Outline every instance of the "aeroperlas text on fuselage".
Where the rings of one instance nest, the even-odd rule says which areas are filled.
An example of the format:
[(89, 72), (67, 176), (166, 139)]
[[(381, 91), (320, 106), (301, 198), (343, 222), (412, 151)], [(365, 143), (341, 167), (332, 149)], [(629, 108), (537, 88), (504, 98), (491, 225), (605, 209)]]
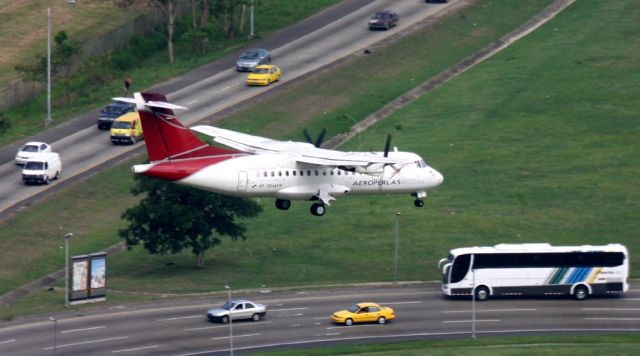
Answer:
[(164, 95), (153, 93), (135, 93), (133, 98), (117, 98), (117, 100), (132, 102), (136, 104), (141, 120), (150, 163), (134, 166), (133, 171), (137, 174), (163, 179), (209, 191), (227, 195), (249, 197), (274, 197), (276, 207), (283, 210), (289, 209), (292, 200), (314, 201), (310, 210), (313, 215), (321, 216), (334, 198), (342, 195), (367, 194), (408, 193), (415, 197), (414, 206), (422, 208), (427, 191), (440, 185), (444, 177), (424, 162), (417, 154), (405, 152), (345, 152), (319, 148), (309, 143), (275, 140), (205, 125), (195, 126), (192, 130), (211, 136), (214, 141), (232, 148), (228, 149), (208, 145), (180, 123), (172, 110), (185, 108), (167, 102)]

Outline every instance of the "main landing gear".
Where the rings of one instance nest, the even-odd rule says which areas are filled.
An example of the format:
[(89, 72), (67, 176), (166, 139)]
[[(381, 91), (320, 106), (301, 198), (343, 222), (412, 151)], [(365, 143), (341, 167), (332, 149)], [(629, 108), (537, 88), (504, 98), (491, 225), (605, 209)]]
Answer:
[(287, 210), (289, 209), (291, 205), (291, 201), (290, 200), (280, 199), (276, 199), (275, 204), (278, 209), (283, 210)]
[[(310, 209), (311, 214), (315, 216), (322, 216), (326, 213), (326, 208), (324, 204), (320, 202), (313, 203)], [(275, 204), (276, 208), (280, 209), (281, 210), (288, 210), (291, 206), (291, 202), (290, 200), (282, 199), (276, 199)]]
[(322, 203), (315, 203), (311, 206), (310, 210), (312, 215), (317, 216), (323, 216), (326, 210), (325, 205)]
[(417, 207), (423, 207), (424, 205), (424, 201), (420, 199), (416, 199), (414, 202), (414, 206)]

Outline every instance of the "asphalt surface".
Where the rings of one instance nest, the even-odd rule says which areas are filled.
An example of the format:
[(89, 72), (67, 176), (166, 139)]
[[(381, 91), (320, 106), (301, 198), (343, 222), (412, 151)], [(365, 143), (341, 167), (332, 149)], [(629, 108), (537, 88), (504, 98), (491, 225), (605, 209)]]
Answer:
[[(166, 94), (173, 103), (188, 107), (188, 111), (177, 113), (187, 126), (214, 116), (274, 90), (298, 78), (302, 77), (371, 46), (433, 15), (465, 2), (464, 0), (452, 1), (448, 4), (427, 4), (417, 0), (397, 2), (390, 0), (347, 0), (331, 8), (254, 45), (271, 49), (274, 63), (283, 69), (283, 76), (280, 82), (265, 88), (249, 88), (244, 85), (245, 74), (238, 73), (232, 68), (237, 54), (202, 67), (184, 75), (148, 89)], [(130, 146), (114, 146), (110, 143), (107, 132), (98, 130), (95, 123), (98, 114), (97, 110), (72, 120), (61, 124), (42, 133), (0, 150), (0, 219), (6, 218), (23, 207), (31, 204), (51, 192), (122, 159), (142, 150), (143, 142)], [(63, 169), (61, 179), (48, 186), (24, 186), (21, 181), (20, 168), (13, 163), (13, 157), (19, 146), (26, 141), (42, 141), (50, 143), (55, 151), (61, 154)], [(392, 7), (401, 17), (399, 25), (388, 31), (369, 31), (366, 24), (369, 17), (376, 11)]]
[[(471, 299), (447, 299), (442, 296), (438, 284), (408, 284), (334, 288), (276, 293), (257, 291), (234, 296), (266, 304), (268, 308), (267, 316), (260, 322), (236, 321), (231, 326), (209, 322), (206, 318), (206, 310), (223, 304), (227, 297), (223, 295), (204, 299), (174, 301), (164, 305), (136, 306), (116, 306), (107, 310), (83, 311), (81, 316), (70, 313), (54, 315), (55, 323), (46, 316), (8, 323), (0, 329), (0, 354), (15, 355), (39, 355), (57, 352), (66, 355), (126, 354), (192, 355), (229, 353), (232, 332), (233, 350), (238, 354), (277, 349), (320, 347), (331, 344), (387, 342), (405, 340), (455, 338), (471, 338), (474, 323), (476, 338), (492, 336), (582, 334), (609, 332), (640, 332), (640, 291), (632, 290), (622, 297), (591, 298), (584, 301), (577, 301), (571, 298), (500, 298), (476, 303), (475, 324)], [(372, 324), (359, 324), (349, 327), (333, 324), (329, 317), (333, 312), (362, 301), (373, 301), (396, 309), (396, 319), (384, 325)]]

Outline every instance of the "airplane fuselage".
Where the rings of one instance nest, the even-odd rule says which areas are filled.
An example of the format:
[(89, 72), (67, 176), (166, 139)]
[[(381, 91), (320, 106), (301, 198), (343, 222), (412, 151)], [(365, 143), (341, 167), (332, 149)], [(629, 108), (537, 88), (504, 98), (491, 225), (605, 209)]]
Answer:
[[(311, 200), (320, 190), (334, 196), (350, 194), (420, 193), (438, 186), (442, 181), (441, 174), (427, 165), (416, 155), (416, 162), (400, 166), (388, 165), (379, 167), (379, 172), (373, 174), (315, 165), (298, 163), (287, 154), (263, 154), (261, 155), (235, 155), (200, 168), (173, 181), (177, 183), (227, 195), (255, 197), (272, 197), (291, 200)], [(157, 176), (152, 173), (162, 166), (177, 165), (167, 161), (166, 163), (149, 164), (152, 168), (145, 172), (146, 175)], [(173, 171), (180, 167), (166, 167)]]

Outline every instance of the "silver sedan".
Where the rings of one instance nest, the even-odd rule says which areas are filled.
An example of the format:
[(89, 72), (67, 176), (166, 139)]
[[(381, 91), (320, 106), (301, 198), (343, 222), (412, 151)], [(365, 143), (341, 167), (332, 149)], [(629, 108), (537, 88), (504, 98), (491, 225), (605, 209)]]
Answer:
[(265, 305), (246, 300), (232, 300), (219, 307), (208, 310), (207, 314), (207, 318), (211, 321), (226, 323), (229, 323), (229, 315), (234, 320), (249, 319), (254, 321), (258, 321), (265, 317), (267, 309)]

